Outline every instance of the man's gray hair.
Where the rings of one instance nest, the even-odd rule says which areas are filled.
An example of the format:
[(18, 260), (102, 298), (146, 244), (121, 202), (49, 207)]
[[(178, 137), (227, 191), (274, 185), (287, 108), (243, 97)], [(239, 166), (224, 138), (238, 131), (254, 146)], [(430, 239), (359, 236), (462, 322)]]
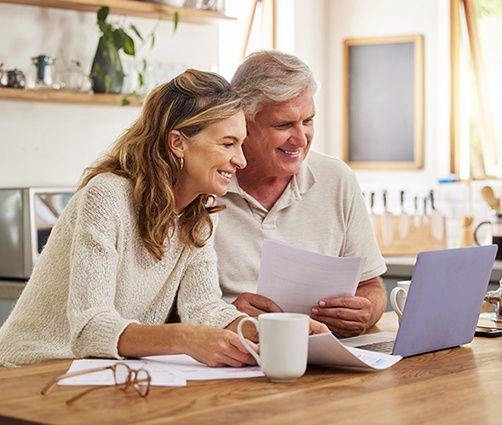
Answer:
[(245, 113), (248, 119), (253, 121), (262, 106), (269, 103), (284, 102), (296, 98), (309, 88), (314, 95), (317, 89), (317, 84), (314, 78), (312, 70), (296, 56), (275, 50), (265, 50), (252, 53), (246, 57), (236, 71), (231, 81), (232, 86), (243, 100)]

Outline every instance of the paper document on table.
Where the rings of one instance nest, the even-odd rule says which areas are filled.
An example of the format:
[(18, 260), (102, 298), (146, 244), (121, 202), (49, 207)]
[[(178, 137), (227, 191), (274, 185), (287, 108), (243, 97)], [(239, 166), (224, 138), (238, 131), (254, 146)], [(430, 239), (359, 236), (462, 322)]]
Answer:
[(243, 378), (260, 377), (264, 376), (261, 370), (260, 366), (230, 367), (210, 367), (195, 360), (187, 355), (179, 354), (181, 355), (164, 355), (144, 357), (142, 359), (150, 365), (157, 365), (160, 367), (168, 367), (178, 375), (187, 380), (205, 380), (226, 379)]
[(312, 307), (318, 304), (319, 299), (328, 297), (353, 296), (358, 286), (366, 259), (361, 257), (334, 257), (317, 253), (296, 247), (285, 243), (272, 240), (265, 240), (263, 244), (260, 269), (258, 281), (257, 293), (271, 299), (286, 312), (293, 312), (310, 314)]
[[(259, 366), (247, 366), (238, 368), (232, 367), (225, 367), (213, 368), (199, 362), (187, 355), (162, 355), (158, 356), (150, 356), (132, 360), (119, 360), (126, 364), (132, 369), (138, 369), (143, 368), (150, 373), (152, 386), (185, 386), (187, 380), (206, 380), (227, 379), (260, 377), (264, 376)], [(59, 382), (59, 385), (73, 385), (77, 386), (96, 385), (114, 385), (113, 373), (109, 370), (104, 370), (65, 379)], [(82, 360), (74, 360), (67, 373), (75, 372), (113, 365), (118, 360), (84, 359)]]
[[(151, 386), (186, 386), (186, 379), (174, 372), (176, 371), (158, 364), (140, 360), (120, 360), (82, 359), (80, 360), (74, 360), (67, 373), (77, 372), (102, 367), (110, 366), (118, 362), (126, 363), (132, 369), (144, 369), (148, 371), (151, 377)], [(61, 380), (58, 385), (81, 386), (93, 385), (100, 386), (115, 385), (113, 374), (111, 370), (103, 370)]]
[(374, 352), (356, 348), (346, 347), (331, 333), (310, 335), (309, 340), (308, 363), (333, 368), (360, 370), (371, 370), (376, 371), (386, 369), (398, 362), (403, 357), (396, 355), (392, 355)]

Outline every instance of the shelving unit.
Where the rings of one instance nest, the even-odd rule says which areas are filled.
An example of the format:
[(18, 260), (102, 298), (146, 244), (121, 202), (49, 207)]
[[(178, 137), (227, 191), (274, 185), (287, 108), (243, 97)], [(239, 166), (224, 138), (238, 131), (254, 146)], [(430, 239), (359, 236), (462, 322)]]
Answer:
[(83, 93), (69, 92), (54, 90), (43, 90), (19, 89), (0, 87), (0, 100), (15, 101), (40, 102), (53, 103), (60, 103), (86, 105), (117, 106), (121, 106), (124, 98), (128, 100), (132, 106), (140, 106), (135, 97), (131, 95), (127, 96), (116, 94), (105, 94)]
[(49, 8), (53, 8), (89, 12), (95, 12), (104, 6), (109, 6), (111, 14), (154, 19), (173, 20), (175, 12), (178, 12), (180, 22), (198, 24), (209, 24), (214, 23), (220, 20), (234, 20), (236, 19), (214, 11), (188, 8), (178, 8), (145, 1), (133, 0), (0, 0), (0, 3), (6, 3)]
[[(214, 24), (222, 20), (234, 20), (236, 19), (214, 11), (185, 8), (178, 8), (150, 2), (135, 0), (0, 0), (0, 3), (17, 4), (19, 5), (89, 12), (95, 12), (104, 6), (109, 6), (111, 14), (152, 19), (173, 20), (175, 13), (178, 13), (179, 23), (204, 24)], [(0, 87), (0, 100), (60, 103), (68, 103), (88, 105), (121, 106), (124, 95), (98, 94), (64, 92), (55, 90), (47, 91), (38, 91), (26, 89), (16, 89)], [(132, 95), (126, 98), (134, 105), (138, 106), (138, 102)]]

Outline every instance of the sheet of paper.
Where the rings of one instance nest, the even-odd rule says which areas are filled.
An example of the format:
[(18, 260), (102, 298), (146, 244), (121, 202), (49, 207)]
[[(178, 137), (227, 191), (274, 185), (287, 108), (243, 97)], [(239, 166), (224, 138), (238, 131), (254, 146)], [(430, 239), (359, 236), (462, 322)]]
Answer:
[(310, 364), (334, 368), (373, 371), (382, 370), (388, 368), (401, 360), (401, 356), (378, 353), (356, 348), (350, 348), (345, 346), (331, 333), (320, 334), (309, 336), (309, 347), (308, 360)]
[[(125, 363), (132, 369), (138, 369), (142, 368), (148, 371), (151, 377), (151, 386), (185, 386), (187, 381), (174, 370), (159, 364), (140, 360), (120, 360)], [(114, 385), (114, 380), (112, 370), (105, 370), (103, 371), (95, 372), (65, 379), (59, 382), (59, 385), (74, 385), (78, 386), (95, 385)], [(68, 371), (68, 373), (108, 366), (118, 362), (114, 360), (87, 359), (74, 360)]]
[(366, 259), (361, 257), (334, 257), (305, 250), (285, 243), (272, 240), (265, 240), (263, 245), (257, 293), (269, 298), (281, 307), (284, 311), (310, 314), (311, 309), (322, 298), (354, 295), (361, 276), (364, 264)]
[[(133, 369), (143, 368), (149, 372), (152, 379), (151, 386), (185, 386), (187, 380), (206, 380), (227, 379), (260, 377), (264, 376), (259, 366), (250, 366), (238, 368), (228, 367), (212, 368), (197, 361), (187, 355), (167, 355), (163, 356), (150, 356), (141, 358), (137, 360), (120, 360)], [(58, 385), (114, 385), (114, 379), (110, 370), (105, 370), (62, 380)], [(74, 360), (67, 373), (112, 365), (117, 362), (116, 360), (82, 359), (84, 360)]]
[(237, 368), (231, 367), (221, 367), (215, 368), (209, 367), (195, 360), (187, 355), (167, 355), (165, 356), (151, 356), (141, 358), (149, 365), (156, 365), (159, 367), (168, 367), (178, 375), (187, 380), (205, 380), (228, 379), (243, 378), (260, 377), (264, 376), (259, 366), (249, 366)]

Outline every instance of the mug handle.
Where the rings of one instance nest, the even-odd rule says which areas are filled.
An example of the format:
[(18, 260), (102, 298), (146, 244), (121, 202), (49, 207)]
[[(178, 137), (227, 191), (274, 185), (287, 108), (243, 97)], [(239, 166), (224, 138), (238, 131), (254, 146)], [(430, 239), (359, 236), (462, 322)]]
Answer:
[(483, 226), (489, 224), (493, 224), (489, 221), (484, 221), (480, 223), (476, 226), (476, 227), (474, 231), (474, 238), (477, 245), (481, 245), (479, 241), (478, 240), (477, 233), (479, 229)]
[(405, 298), (407, 294), (406, 295), (406, 290), (400, 287), (396, 287), (392, 289), (389, 299), (390, 298), (391, 305), (393, 309), (399, 317), (400, 319), (402, 316), (402, 312), (398, 305), (397, 304), (397, 296), (401, 290), (402, 292), (403, 290), (403, 297)]
[(256, 327), (259, 332), (259, 324), (258, 320), (255, 319), (250, 317), (244, 317), (238, 324), (237, 332), (240, 339), (242, 343), (245, 347), (256, 360), (258, 365), (261, 365), (261, 359), (259, 355), (251, 348), (245, 339), (242, 333), (242, 327), (244, 323), (248, 321), (253, 323)]

